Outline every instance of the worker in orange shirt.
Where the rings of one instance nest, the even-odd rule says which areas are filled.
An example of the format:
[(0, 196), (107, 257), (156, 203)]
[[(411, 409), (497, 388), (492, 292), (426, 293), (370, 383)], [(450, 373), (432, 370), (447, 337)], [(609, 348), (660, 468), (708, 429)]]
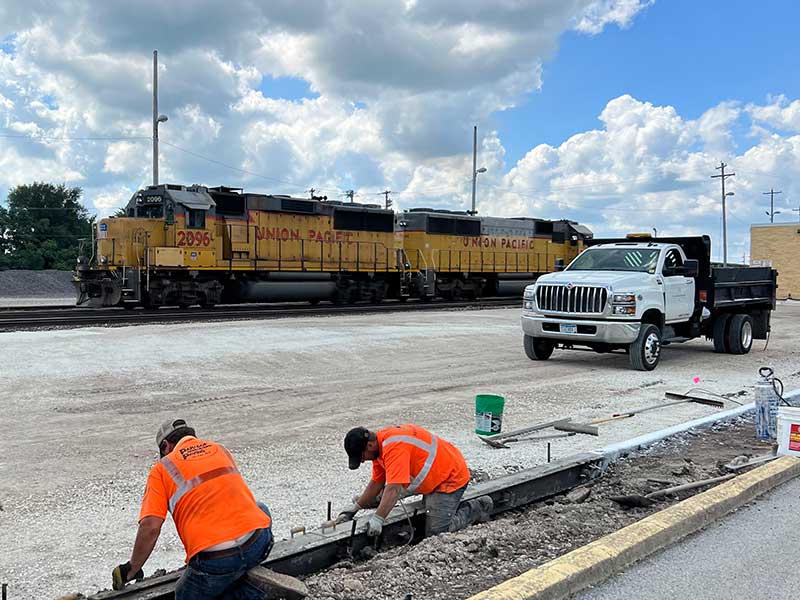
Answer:
[(405, 424), (372, 432), (363, 427), (352, 428), (345, 436), (344, 446), (349, 458), (349, 468), (355, 470), (365, 461), (372, 461), (372, 478), (362, 493), (352, 504), (340, 513), (337, 519), (339, 523), (351, 520), (360, 509), (378, 507), (368, 521), (367, 534), (373, 536), (380, 535), (386, 518), (400, 497), (404, 495), (423, 494), (427, 514), (425, 535), (433, 535), (446, 531), (456, 531), (478, 521), (489, 519), (493, 504), (490, 496), (483, 496), (460, 504), (470, 478), (469, 470), (463, 456), (456, 447), (421, 427), (411, 424)]
[(266, 505), (257, 502), (242, 477), (230, 452), (222, 445), (196, 437), (196, 432), (181, 419), (169, 419), (159, 428), (156, 439), (161, 457), (149, 474), (139, 517), (139, 527), (130, 560), (116, 567), (112, 573), (113, 589), (120, 591), (129, 580), (143, 578), (141, 569), (153, 550), (167, 513), (171, 513), (179, 536), (185, 548), (187, 566), (176, 585), (175, 600), (196, 600), (225, 597), (246, 600), (262, 600), (267, 592), (293, 598), (303, 598), (307, 592), (302, 582), (258, 566), (272, 550), (271, 516)]

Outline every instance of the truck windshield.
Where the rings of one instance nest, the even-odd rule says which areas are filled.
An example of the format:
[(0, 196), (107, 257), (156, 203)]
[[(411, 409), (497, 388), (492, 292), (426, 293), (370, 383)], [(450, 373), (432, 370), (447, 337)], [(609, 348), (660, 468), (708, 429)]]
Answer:
[(572, 271), (586, 270), (591, 271), (627, 271), (655, 273), (660, 249), (624, 248), (588, 249), (570, 264), (567, 270)]

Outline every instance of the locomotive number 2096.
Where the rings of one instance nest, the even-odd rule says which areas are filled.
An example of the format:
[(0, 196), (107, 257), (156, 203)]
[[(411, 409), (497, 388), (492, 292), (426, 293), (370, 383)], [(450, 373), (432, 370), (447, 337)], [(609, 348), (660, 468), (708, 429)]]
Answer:
[(213, 240), (213, 239), (208, 231), (196, 231), (198, 232), (178, 230), (177, 235), (177, 246), (209, 246)]

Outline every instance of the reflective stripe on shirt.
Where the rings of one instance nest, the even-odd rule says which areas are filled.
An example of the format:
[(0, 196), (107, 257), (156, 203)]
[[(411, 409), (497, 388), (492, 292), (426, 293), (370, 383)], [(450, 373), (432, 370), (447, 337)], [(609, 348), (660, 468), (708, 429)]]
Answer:
[[(174, 509), (180, 499), (192, 489), (205, 482), (218, 477), (230, 474), (240, 474), (236, 466), (221, 467), (196, 476), (186, 481), (183, 476), (168, 455), (161, 459), (161, 463), (176, 485), (177, 489), (169, 499), (169, 511), (174, 514)], [(225, 452), (230, 458), (230, 453)]]
[(407, 491), (411, 493), (415, 492), (425, 479), (430, 471), (436, 457), (438, 443), (436, 435), (431, 434), (431, 443), (429, 444), (413, 436), (403, 435), (392, 436), (384, 440), (382, 447), (385, 447), (390, 444), (401, 442), (408, 443), (421, 449), (427, 453), (426, 459), (420, 472), (416, 475), (407, 487)]

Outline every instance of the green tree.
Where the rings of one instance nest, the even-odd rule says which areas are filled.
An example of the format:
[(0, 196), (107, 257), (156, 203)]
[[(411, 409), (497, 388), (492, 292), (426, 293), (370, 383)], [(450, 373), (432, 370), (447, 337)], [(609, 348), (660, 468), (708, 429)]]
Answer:
[(80, 188), (67, 188), (64, 184), (35, 183), (27, 185), (21, 185), (14, 188), (8, 193), (8, 207), (0, 213), (0, 232), (4, 232), (0, 246), (0, 268), (21, 269), (51, 269), (68, 270), (74, 267), (78, 251), (78, 238), (90, 238), (94, 219), (80, 202), (82, 192)]

